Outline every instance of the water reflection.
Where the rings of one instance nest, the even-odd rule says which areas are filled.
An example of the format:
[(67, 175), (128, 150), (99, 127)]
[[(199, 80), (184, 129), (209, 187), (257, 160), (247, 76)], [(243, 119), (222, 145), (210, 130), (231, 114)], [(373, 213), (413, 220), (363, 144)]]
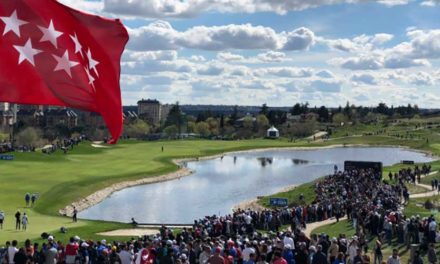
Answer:
[(115, 193), (101, 203), (80, 213), (79, 218), (94, 219), (129, 222), (132, 216), (139, 222), (150, 223), (192, 223), (194, 219), (207, 215), (218, 214), (222, 215), (230, 213), (233, 206), (243, 201), (274, 193), (290, 185), (296, 185), (311, 181), (319, 177), (333, 172), (335, 164), (342, 169), (344, 160), (375, 161), (382, 161), (385, 166), (400, 162), (400, 160), (413, 160), (417, 162), (426, 162), (432, 160), (421, 153), (397, 148), (337, 148), (333, 149), (307, 150), (278, 150), (238, 153), (227, 155), (215, 159), (190, 162), (186, 164), (190, 170), (195, 171), (193, 175), (176, 180), (154, 184), (133, 187)]
[(294, 158), (295, 159), (292, 159), (293, 164), (298, 165), (304, 164), (308, 164), (309, 162), (310, 161), (306, 160)]
[(271, 156), (270, 158), (264, 157), (260, 157), (256, 159), (260, 162), (261, 167), (266, 167), (266, 165), (268, 165), (272, 164), (273, 160), (273, 159)]

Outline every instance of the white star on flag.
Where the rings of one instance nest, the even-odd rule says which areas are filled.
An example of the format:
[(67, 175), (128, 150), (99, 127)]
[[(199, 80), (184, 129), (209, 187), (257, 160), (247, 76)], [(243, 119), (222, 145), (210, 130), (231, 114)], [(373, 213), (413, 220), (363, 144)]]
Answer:
[(19, 53), (19, 60), (18, 64), (20, 64), (25, 60), (29, 61), (34, 67), (35, 65), (34, 60), (34, 56), (37, 54), (41, 53), (41, 51), (33, 48), (32, 46), (31, 39), (28, 39), (25, 45), (23, 46), (14, 45), (14, 47)]
[(71, 34), (70, 37), (71, 38), (75, 45), (75, 54), (78, 53), (80, 53), (82, 55), (81, 51), (82, 47), (79, 41), (76, 33), (72, 36)]
[(3, 36), (7, 34), (7, 33), (11, 31), (15, 33), (18, 37), (22, 37), (20, 35), (20, 26), (28, 23), (28, 22), (18, 19), (16, 10), (14, 10), (14, 12), (8, 17), (0, 17), (0, 18), (5, 24), (4, 33), (3, 31)]
[(41, 42), (47, 41), (51, 42), (57, 49), (57, 38), (61, 36), (64, 33), (59, 31), (58, 31), (54, 28), (53, 21), (54, 20), (51, 20), (48, 28), (43, 27), (39, 26), (37, 27), (43, 32), (43, 36), (40, 41)]
[(95, 79), (91, 74), (89, 70), (89, 68), (88, 70), (86, 66), (85, 68), (84, 68), (88, 78), (89, 82), (89, 84), (91, 84), (94, 89), (94, 83)]
[(87, 56), (89, 63), (89, 69), (92, 70), (92, 68), (95, 72), (97, 76), (99, 76), (98, 72), (96, 68), (96, 67), (99, 63), (99, 62), (94, 60), (92, 57), (92, 56), (91, 52), (90, 47), (87, 52)]
[(70, 76), (68, 77), (72, 77), (71, 70), (71, 68), (79, 64), (78, 62), (72, 61), (69, 60), (69, 55), (67, 50), (66, 50), (62, 57), (61, 57), (54, 55), (53, 56), (57, 61), (57, 65), (54, 70), (55, 71), (63, 70)]

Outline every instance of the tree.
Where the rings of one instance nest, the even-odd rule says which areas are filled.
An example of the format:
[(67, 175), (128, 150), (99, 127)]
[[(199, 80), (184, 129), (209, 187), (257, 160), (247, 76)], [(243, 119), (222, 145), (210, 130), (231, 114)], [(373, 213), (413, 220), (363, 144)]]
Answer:
[(184, 119), (183, 114), (179, 105), (179, 102), (176, 102), (176, 104), (172, 106), (168, 115), (167, 119), (165, 123), (165, 127), (168, 127), (174, 125), (177, 127), (177, 131), (180, 135), (181, 133), (181, 129), (184, 123)]
[(232, 126), (234, 126), (235, 123), (238, 118), (238, 107), (237, 105), (235, 106), (234, 107), (232, 114), (230, 116), (229, 120), (229, 124)]
[(33, 147), (40, 146), (41, 146), (45, 143), (41, 136), (42, 132), (38, 129), (31, 127), (27, 127), (15, 136), (15, 140), (16, 140), (18, 145), (35, 146)]
[(188, 121), (187, 124), (187, 133), (195, 133), (196, 129), (196, 123), (192, 121)]
[(314, 120), (307, 120), (306, 122), (302, 123), (295, 123), (293, 124), (289, 127), (287, 132), (293, 142), (294, 137), (295, 138), (303, 138), (309, 136), (310, 136), (315, 132), (317, 125), (316, 121)]
[(263, 104), (259, 113), (259, 114), (267, 116), (269, 109), (266, 104)]
[(168, 137), (175, 137), (178, 132), (178, 127), (176, 125), (173, 125), (165, 127), (164, 132)]
[(196, 124), (196, 128), (195, 129), (196, 133), (198, 133), (201, 137), (205, 137), (209, 135), (209, 127), (208, 123), (204, 122), (200, 122)]
[(247, 129), (251, 130), (253, 127), (253, 118), (250, 116), (246, 116), (243, 121), (243, 126), (246, 130)]
[(150, 129), (149, 125), (144, 121), (140, 119), (139, 119), (134, 122), (134, 123), (126, 125), (124, 130), (126, 135), (133, 138), (141, 138), (147, 134), (149, 133)]
[(218, 135), (219, 133), (219, 123), (217, 119), (213, 117), (209, 117), (205, 122), (208, 124), (210, 133), (212, 135)]
[(297, 103), (292, 107), (291, 111), (291, 114), (294, 115), (298, 115), (302, 114), (301, 105), (298, 103)]
[(347, 122), (348, 118), (342, 113), (335, 113), (337, 114), (333, 115), (333, 123), (335, 123), (339, 125), (343, 123)]
[(329, 113), (328, 109), (324, 106), (321, 106), (317, 111), (318, 117), (319, 115), (319, 120), (322, 122), (328, 122), (329, 118)]
[(256, 119), (258, 132), (260, 133), (264, 133), (265, 131), (269, 126), (269, 121), (268, 119), (265, 115), (261, 114), (259, 115), (258, 115)]

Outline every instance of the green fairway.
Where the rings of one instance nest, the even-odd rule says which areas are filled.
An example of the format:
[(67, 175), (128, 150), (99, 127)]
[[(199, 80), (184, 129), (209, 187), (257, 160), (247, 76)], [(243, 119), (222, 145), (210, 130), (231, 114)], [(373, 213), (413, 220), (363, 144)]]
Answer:
[[(42, 232), (51, 232), (63, 226), (69, 229), (75, 228), (75, 232), (92, 235), (97, 232), (127, 226), (122, 224), (114, 224), (110, 225), (95, 221), (83, 221), (73, 224), (69, 218), (58, 216), (58, 210), (75, 201), (111, 184), (117, 182), (161, 175), (179, 168), (172, 162), (172, 158), (192, 157), (216, 154), (221, 152), (254, 148), (277, 147), (293, 146), (289, 142), (281, 140), (220, 141), (200, 141), (180, 141), (146, 142), (127, 141), (108, 148), (96, 148), (91, 146), (90, 142), (79, 145), (72, 151), (65, 155), (60, 152), (50, 155), (39, 153), (15, 153), (15, 161), (1, 161), (2, 192), (0, 192), (0, 210), (5, 211), (6, 215), (4, 230), (0, 231), (0, 240), (34, 238), (39, 237)], [(30, 223), (27, 231), (15, 231), (14, 215), (17, 209), (28, 214)], [(37, 192), (41, 195), (37, 202), (35, 208), (25, 208), (24, 196), (26, 192), (33, 193)], [(164, 145), (164, 153), (160, 150)]]
[[(58, 216), (58, 210), (75, 201), (85, 197), (98, 190), (117, 182), (161, 175), (178, 169), (171, 159), (195, 157), (218, 154), (223, 152), (272, 147), (317, 147), (333, 145), (382, 145), (405, 146), (437, 154), (440, 153), (440, 143), (439, 129), (423, 129), (415, 130), (411, 127), (414, 125), (410, 123), (388, 126), (385, 131), (382, 126), (367, 126), (363, 125), (337, 128), (334, 132), (335, 137), (327, 141), (298, 141), (294, 143), (290, 142), (286, 139), (274, 140), (259, 139), (236, 141), (220, 141), (196, 140), (142, 142), (138, 141), (123, 141), (116, 145), (105, 148), (96, 148), (91, 146), (90, 142), (82, 143), (66, 155), (59, 152), (49, 155), (40, 152), (30, 153), (15, 153), (15, 161), (1, 161), (2, 192), (0, 192), (0, 209), (6, 212), (6, 219), (4, 230), (0, 231), (0, 240), (13, 239), (38, 238), (42, 232), (56, 232), (62, 226), (67, 227), (70, 231), (88, 237), (98, 237), (95, 233), (128, 226), (126, 224), (112, 223), (105, 223), (98, 221), (83, 221), (73, 224), (69, 218)], [(292, 191), (280, 195), (289, 198), (289, 202), (297, 202), (299, 194), (303, 194), (307, 202), (314, 199), (313, 182), (298, 187)], [(14, 214), (17, 209), (28, 214), (30, 223), (27, 231), (14, 231)], [(26, 192), (33, 193), (37, 192), (41, 195), (34, 208), (25, 208), (24, 196)], [(396, 136), (398, 132), (406, 135), (417, 133), (418, 137)], [(397, 165), (389, 169), (394, 171), (405, 166)], [(434, 169), (440, 168), (440, 162), (432, 163)], [(267, 206), (267, 197), (259, 203)], [(374, 133), (378, 129), (382, 133)], [(366, 131), (371, 134), (363, 135)], [(160, 151), (163, 145), (164, 152)], [(412, 131), (406, 133), (400, 131)]]

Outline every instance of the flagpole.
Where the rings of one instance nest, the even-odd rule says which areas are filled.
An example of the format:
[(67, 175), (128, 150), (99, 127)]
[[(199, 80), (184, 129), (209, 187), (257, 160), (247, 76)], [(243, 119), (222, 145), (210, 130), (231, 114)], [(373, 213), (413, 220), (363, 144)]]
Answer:
[(18, 112), (17, 108), (18, 108), (17, 104), (13, 104), (12, 109), (13, 114), (12, 118), (11, 131), (11, 145), (12, 149), (14, 149), (14, 145), (15, 137), (14, 132), (17, 121), (17, 112)]

